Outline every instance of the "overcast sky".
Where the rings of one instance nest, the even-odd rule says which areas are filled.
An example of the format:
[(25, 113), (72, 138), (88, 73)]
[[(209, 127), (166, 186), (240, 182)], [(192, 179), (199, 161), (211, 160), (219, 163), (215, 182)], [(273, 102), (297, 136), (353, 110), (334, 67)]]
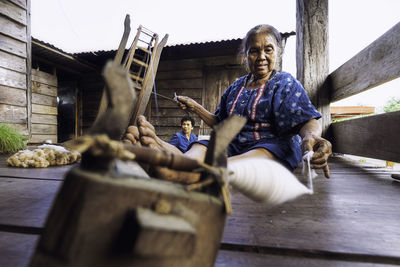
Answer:
[[(213, 41), (243, 37), (249, 29), (258, 24), (270, 24), (276, 27), (280, 32), (295, 31), (296, 27), (296, 0), (246, 0), (242, 1), (232, 0), (155, 0), (149, 1), (141, 0), (31, 0), (31, 6), (32, 36), (55, 46), (69, 53), (79, 52), (117, 49), (122, 35), (125, 15), (129, 14), (131, 18), (131, 33), (132, 39), (140, 24), (163, 36), (169, 34), (168, 44), (175, 44), (208, 41)], [(333, 71), (400, 21), (400, 0), (329, 0), (329, 37), (330, 71)], [(400, 79), (396, 79), (388, 84), (368, 91), (360, 96), (354, 97), (336, 104), (345, 105), (370, 105), (378, 107), (383, 106), (391, 96), (400, 97)], [(295, 64), (295, 37), (291, 37), (288, 42), (284, 59), (284, 70), (296, 75)]]

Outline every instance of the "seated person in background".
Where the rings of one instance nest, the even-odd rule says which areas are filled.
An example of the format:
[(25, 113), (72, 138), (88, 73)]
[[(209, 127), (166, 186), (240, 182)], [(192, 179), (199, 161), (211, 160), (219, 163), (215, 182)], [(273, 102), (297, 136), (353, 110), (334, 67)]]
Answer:
[(178, 148), (183, 153), (187, 151), (187, 149), (191, 143), (197, 141), (197, 139), (196, 135), (191, 132), (194, 128), (194, 123), (195, 123), (194, 119), (189, 116), (184, 116), (181, 120), (181, 125), (182, 131), (178, 132), (174, 134), (169, 142), (169, 144), (171, 144)]

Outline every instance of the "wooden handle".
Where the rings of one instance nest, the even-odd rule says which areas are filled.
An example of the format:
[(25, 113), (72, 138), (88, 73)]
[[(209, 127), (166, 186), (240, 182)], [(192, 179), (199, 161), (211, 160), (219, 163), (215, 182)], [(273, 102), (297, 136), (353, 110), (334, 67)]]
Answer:
[(183, 155), (175, 154), (165, 151), (157, 150), (146, 147), (136, 146), (128, 144), (124, 144), (125, 148), (136, 155), (135, 160), (141, 162), (159, 166), (168, 167), (168, 168), (180, 171), (191, 171), (199, 167), (198, 161), (194, 159), (187, 157)]

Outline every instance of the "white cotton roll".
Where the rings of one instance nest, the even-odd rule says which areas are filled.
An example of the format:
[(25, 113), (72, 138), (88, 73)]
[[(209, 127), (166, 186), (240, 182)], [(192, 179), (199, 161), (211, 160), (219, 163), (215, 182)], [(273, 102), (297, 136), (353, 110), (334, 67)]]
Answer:
[(287, 201), (292, 200), (304, 194), (312, 194), (312, 191), (302, 184), (297, 179), (289, 170), (279, 163), (275, 161), (267, 159), (256, 159), (247, 159), (234, 162), (228, 164), (228, 178), (230, 185), (251, 199), (258, 202), (263, 202), (272, 206), (281, 204)]

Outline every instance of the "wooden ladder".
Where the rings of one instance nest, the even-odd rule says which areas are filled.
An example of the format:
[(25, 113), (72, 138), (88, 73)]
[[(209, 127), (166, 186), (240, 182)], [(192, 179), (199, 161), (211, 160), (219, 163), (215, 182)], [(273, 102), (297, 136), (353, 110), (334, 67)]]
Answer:
[[(159, 43), (159, 35), (139, 24), (136, 35), (128, 51), (123, 60), (122, 60), (130, 30), (130, 20), (128, 14), (125, 19), (124, 28), (124, 33), (122, 38), (114, 60), (128, 70), (128, 71), (133, 82), (134, 91), (139, 91), (139, 95), (136, 99), (136, 103), (131, 104), (135, 105), (130, 120), (130, 125), (135, 125), (137, 117), (144, 114), (150, 98), (154, 84), (159, 61), (162, 50), (166, 43), (168, 38), (167, 34)], [(96, 120), (105, 112), (109, 103), (104, 89), (99, 109)]]
[(143, 89), (144, 81), (148, 79), (149, 75), (149, 67), (153, 67), (154, 56), (152, 56), (153, 52), (156, 48), (158, 44), (158, 35), (154, 33), (148, 29), (140, 25), (137, 31), (137, 33), (127, 54), (122, 65), (128, 70), (132, 79), (134, 83), (135, 89), (141, 90)]

